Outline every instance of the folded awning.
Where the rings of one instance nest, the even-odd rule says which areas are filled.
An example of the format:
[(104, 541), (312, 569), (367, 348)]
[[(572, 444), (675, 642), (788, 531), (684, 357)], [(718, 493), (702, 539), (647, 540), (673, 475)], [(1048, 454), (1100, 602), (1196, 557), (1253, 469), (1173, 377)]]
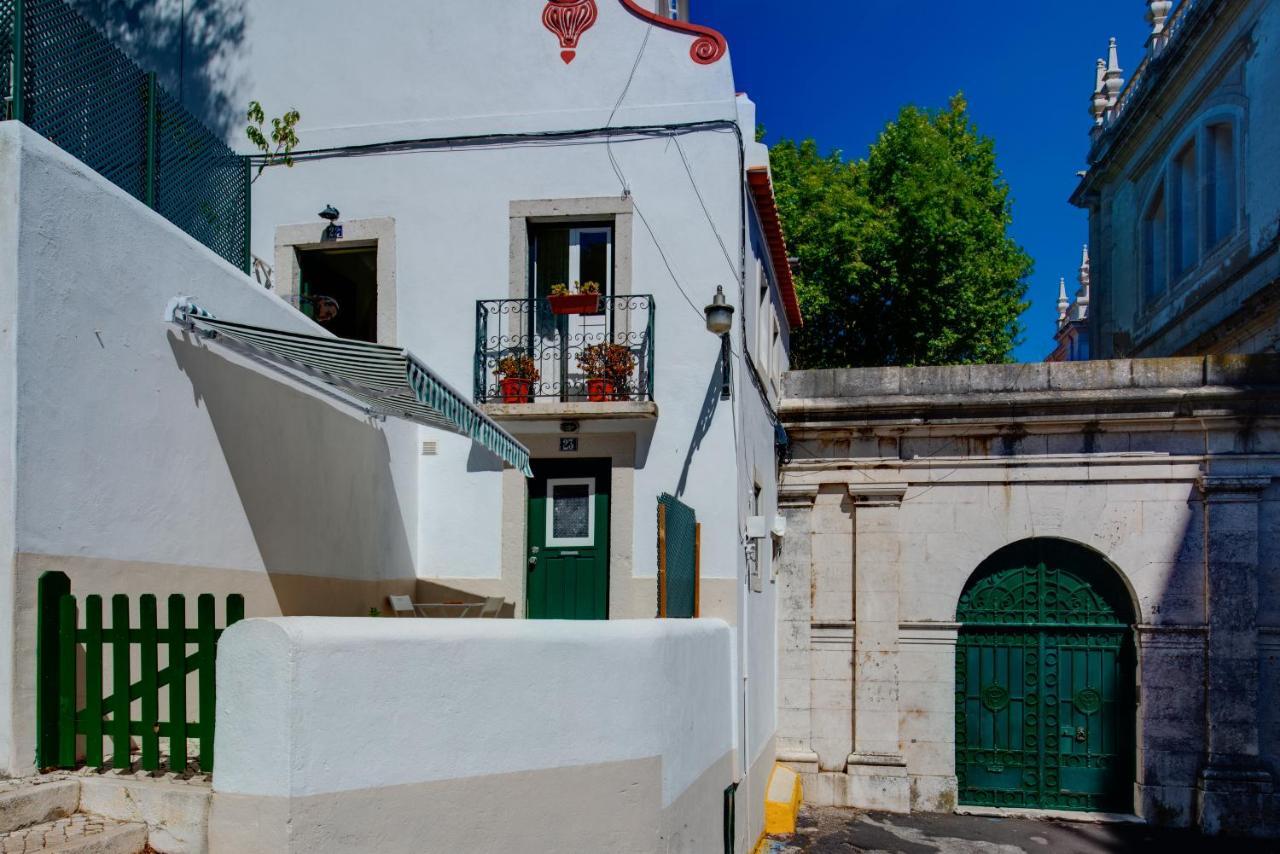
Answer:
[(212, 336), (222, 336), (246, 348), (276, 366), (285, 367), (337, 389), (364, 405), (368, 414), (397, 417), (428, 426), (440, 428), (471, 438), (531, 478), (529, 452), (524, 446), (405, 349), (342, 338), (318, 336), (256, 326), (219, 319), (182, 297), (175, 301), (171, 313), (172, 321)]

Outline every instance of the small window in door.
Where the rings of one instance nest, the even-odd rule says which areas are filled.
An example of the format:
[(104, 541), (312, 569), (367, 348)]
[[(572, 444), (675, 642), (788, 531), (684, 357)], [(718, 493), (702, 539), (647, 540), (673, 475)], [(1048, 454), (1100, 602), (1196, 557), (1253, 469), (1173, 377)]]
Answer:
[(546, 526), (548, 547), (594, 546), (595, 534), (595, 478), (580, 478), (575, 479), (548, 479), (547, 484), (547, 513)]

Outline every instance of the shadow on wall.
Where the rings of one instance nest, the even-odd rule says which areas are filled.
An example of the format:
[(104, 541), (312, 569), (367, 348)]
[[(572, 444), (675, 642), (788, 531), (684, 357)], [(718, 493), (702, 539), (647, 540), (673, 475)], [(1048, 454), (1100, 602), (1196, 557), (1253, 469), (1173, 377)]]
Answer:
[(711, 428), (720, 400), (720, 396), (724, 383), (723, 361), (717, 353), (712, 373), (704, 397), (696, 424), (682, 468), (676, 491), (676, 498), (684, 497), (692, 461), (703, 440)]
[(404, 593), (412, 590), (415, 571), (408, 533), (392, 477), (390, 451), (383, 431), (315, 397), (227, 359), (213, 349), (192, 343), (187, 336), (168, 333), (177, 366), (190, 380), (196, 405), (206, 408), (283, 615), (364, 614), (372, 601), (383, 598), (380, 588), (358, 596), (351, 582), (380, 587), (379, 582), (399, 581)]
[(244, 113), (248, 104), (235, 102), (238, 81), (228, 76), (243, 48), (246, 19), (246, 0), (68, 0), (69, 4), (106, 33), (109, 39), (145, 70), (156, 73), (159, 83), (178, 98), (183, 105), (223, 138), (243, 144)]

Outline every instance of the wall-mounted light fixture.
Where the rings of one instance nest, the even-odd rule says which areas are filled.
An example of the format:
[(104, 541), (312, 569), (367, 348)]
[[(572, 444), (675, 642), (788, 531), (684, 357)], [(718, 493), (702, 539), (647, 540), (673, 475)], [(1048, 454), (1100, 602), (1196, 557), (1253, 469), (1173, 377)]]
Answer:
[(721, 339), (721, 366), (723, 383), (721, 394), (721, 400), (729, 400), (731, 396), (730, 347), (729, 334), (732, 328), (734, 307), (727, 303), (722, 286), (717, 286), (717, 290), (711, 304), (707, 305), (704, 310), (707, 330)]
[(343, 235), (343, 227), (336, 222), (340, 216), (340, 211), (330, 204), (329, 204), (317, 215), (329, 223), (324, 230), (321, 237), (322, 242), (333, 241), (341, 239)]

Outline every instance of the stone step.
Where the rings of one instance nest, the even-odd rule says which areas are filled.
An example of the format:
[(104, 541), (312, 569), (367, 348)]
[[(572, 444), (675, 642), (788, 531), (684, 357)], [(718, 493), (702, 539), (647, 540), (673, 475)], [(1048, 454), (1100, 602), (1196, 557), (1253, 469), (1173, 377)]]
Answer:
[(7, 833), (69, 816), (78, 811), (80, 795), (79, 781), (62, 779), (35, 784), (28, 781), (14, 781), (0, 792), (0, 834)]
[(4, 854), (34, 854), (39, 851), (60, 854), (142, 854), (147, 848), (147, 828), (145, 824), (134, 822), (119, 822), (86, 813), (77, 813), (70, 816), (0, 834), (0, 851)]

